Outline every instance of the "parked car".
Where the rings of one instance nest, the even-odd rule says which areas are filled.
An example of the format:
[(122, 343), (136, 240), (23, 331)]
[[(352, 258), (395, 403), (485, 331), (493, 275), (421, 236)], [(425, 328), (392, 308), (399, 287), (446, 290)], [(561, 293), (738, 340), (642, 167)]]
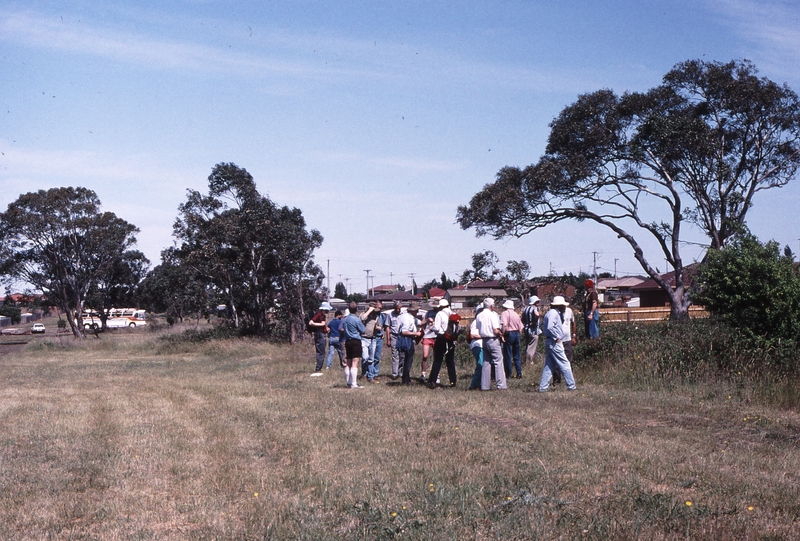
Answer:
[(44, 333), (47, 331), (46, 330), (45, 326), (41, 323), (34, 323), (31, 328), (31, 333), (33, 334)]

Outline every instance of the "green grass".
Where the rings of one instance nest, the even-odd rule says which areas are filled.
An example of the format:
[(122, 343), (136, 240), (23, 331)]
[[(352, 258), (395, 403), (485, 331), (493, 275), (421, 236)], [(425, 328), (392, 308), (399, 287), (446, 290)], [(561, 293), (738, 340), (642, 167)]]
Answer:
[(147, 332), (113, 333), (79, 343), (50, 337), (17, 354), (0, 355), (0, 539), (794, 539), (800, 531), (800, 420), (797, 410), (743, 390), (735, 380), (681, 378), (666, 385), (636, 383), (621, 360), (620, 374), (606, 361), (575, 362), (579, 392), (534, 393), (541, 366), (525, 367), (523, 380), (511, 380), (509, 392), (466, 392), (471, 370), (466, 360), (459, 370), (459, 388), (430, 390), (422, 386), (373, 385), (361, 390), (348, 390), (338, 369), (312, 379), (313, 346), (274, 346), (253, 339), (187, 340)]

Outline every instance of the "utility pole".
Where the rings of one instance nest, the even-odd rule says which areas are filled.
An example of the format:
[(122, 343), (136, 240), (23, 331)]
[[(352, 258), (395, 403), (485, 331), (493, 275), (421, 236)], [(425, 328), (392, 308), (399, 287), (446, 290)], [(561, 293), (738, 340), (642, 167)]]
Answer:
[(617, 279), (617, 261), (619, 260), (618, 258), (614, 258), (614, 278)]
[(331, 299), (330, 278), (330, 261), (328, 258), (327, 263), (327, 271), (326, 275), (327, 283), (327, 299)]
[(415, 295), (415, 291), (414, 284), (415, 286), (414, 279), (415, 273), (409, 273), (408, 275), (412, 281), (411, 284), (411, 291), (412, 295)]
[(350, 278), (345, 278), (346, 288), (347, 294), (350, 295), (351, 293), (349, 285)]
[(597, 281), (597, 257), (599, 253), (599, 252), (594, 251), (593, 254), (593, 279), (596, 285)]
[(371, 296), (369, 290), (369, 274), (371, 270), (372, 269), (367, 269), (365, 270), (366, 274), (366, 281), (367, 288), (366, 293), (368, 297)]
[(390, 285), (394, 286), (393, 279), (393, 274), (394, 273), (390, 272)]

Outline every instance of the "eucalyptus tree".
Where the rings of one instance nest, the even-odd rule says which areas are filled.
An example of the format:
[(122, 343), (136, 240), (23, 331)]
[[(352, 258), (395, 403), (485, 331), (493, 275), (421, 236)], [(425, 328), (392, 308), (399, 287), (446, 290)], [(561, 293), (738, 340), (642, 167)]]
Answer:
[[(534, 164), (524, 168), (503, 167), (494, 181), (472, 197), (468, 205), (458, 207), (457, 220), (463, 229), (474, 227), (478, 236), (488, 234), (496, 238), (519, 237), (564, 219), (587, 220), (608, 228), (629, 244), (642, 268), (670, 296), (672, 320), (687, 319), (690, 302), (681, 251), (687, 225), (696, 227), (708, 237), (711, 249), (721, 248), (744, 224), (757, 192), (786, 185), (795, 176), (800, 160), (800, 107), (797, 95), (788, 87), (758, 76), (756, 68), (748, 60), (723, 63), (694, 60), (678, 64), (664, 76), (662, 84), (646, 92), (630, 92), (620, 96), (606, 89), (581, 96), (552, 122), (545, 154)], [(665, 259), (676, 274), (674, 286), (663, 279), (649, 261)], [(642, 235), (652, 237), (658, 250), (647, 255), (639, 241)]]
[(300, 209), (276, 205), (270, 198), (259, 193), (253, 178), (246, 170), (231, 163), (219, 163), (208, 178), (208, 195), (189, 189), (186, 201), (179, 206), (179, 216), (174, 225), (174, 236), (183, 243), (175, 251), (180, 260), (217, 289), (228, 308), (233, 325), (243, 330), (295, 340), (302, 333), (305, 308), (322, 285), (322, 270), (314, 263), (313, 251), (321, 245), (322, 237), (316, 229), (308, 231)]
[(110, 212), (100, 212), (100, 201), (94, 191), (80, 187), (62, 187), (23, 194), (0, 216), (0, 238), (2, 242), (2, 268), (7, 280), (16, 280), (24, 282), (43, 292), (49, 301), (64, 312), (74, 336), (85, 337), (81, 313), (89, 291), (100, 280), (106, 279), (108, 287), (112, 285), (107, 279), (136, 242), (135, 234), (139, 229)]
[(166, 314), (168, 321), (173, 322), (177, 320), (182, 321), (191, 314), (199, 320), (207, 310), (216, 304), (207, 282), (199, 276), (187, 265), (182, 264), (174, 248), (169, 248), (161, 252), (161, 263), (149, 272), (141, 283), (139, 291), (139, 298), (142, 306), (151, 311)]

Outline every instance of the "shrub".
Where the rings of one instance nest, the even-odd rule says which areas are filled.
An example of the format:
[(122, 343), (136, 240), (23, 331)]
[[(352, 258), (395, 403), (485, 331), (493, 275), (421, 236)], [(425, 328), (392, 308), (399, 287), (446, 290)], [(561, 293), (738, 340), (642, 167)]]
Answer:
[(800, 276), (796, 273), (792, 256), (780, 254), (778, 244), (773, 241), (763, 244), (750, 233), (745, 232), (723, 249), (709, 251), (705, 262), (699, 266), (697, 277), (701, 288), (693, 297), (695, 302), (704, 306), (713, 314), (753, 343), (757, 348), (787, 348), (800, 341)]
[(796, 372), (800, 355), (787, 341), (757, 345), (740, 331), (724, 322), (710, 319), (696, 319), (681, 323), (667, 322), (642, 325), (610, 324), (604, 326), (602, 340), (581, 342), (575, 348), (576, 364), (620, 383), (645, 386), (713, 379), (741, 379), (744, 375), (765, 376), (776, 380)]

